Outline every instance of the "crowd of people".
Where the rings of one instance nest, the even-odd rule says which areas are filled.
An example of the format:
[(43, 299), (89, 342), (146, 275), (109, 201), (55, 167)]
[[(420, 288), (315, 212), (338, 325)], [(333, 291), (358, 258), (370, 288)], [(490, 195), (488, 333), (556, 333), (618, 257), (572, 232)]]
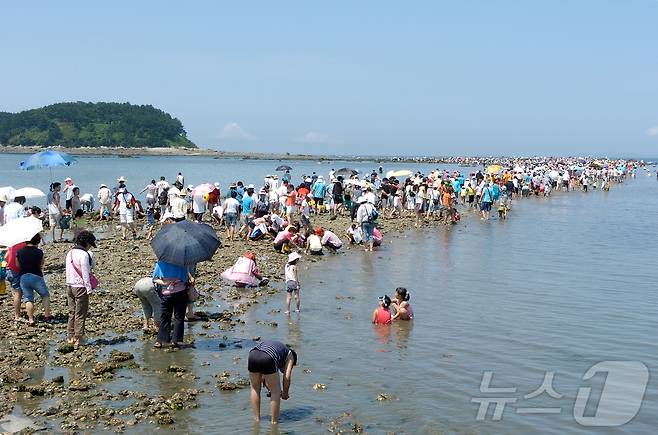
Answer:
[[(302, 175), (296, 183), (288, 169), (279, 180), (278, 175), (268, 175), (257, 185), (235, 181), (223, 192), (218, 182), (187, 186), (181, 172), (170, 183), (162, 176), (135, 192), (129, 191), (126, 177), (120, 176), (112, 189), (103, 183), (96, 194), (82, 194), (71, 178), (50, 184), (45, 213), (37, 207), (26, 207), (25, 197), (15, 197), (12, 202), (0, 195), (0, 225), (29, 215), (47, 220), (52, 242), (62, 242), (65, 229), (73, 229), (73, 245), (65, 258), (68, 308), (68, 342), (75, 346), (83, 345), (90, 297), (98, 285), (94, 272), (95, 262), (91, 249), (97, 247), (90, 221), (110, 221), (119, 223), (122, 239), (141, 237), (137, 222), (145, 222), (145, 238), (152, 241), (157, 227), (188, 220), (213, 225), (225, 234), (228, 244), (238, 238), (250, 243), (269, 243), (273, 251), (288, 255), (284, 271), (286, 296), (285, 313), (290, 314), (292, 300), (296, 311), (301, 311), (301, 283), (298, 266), (303, 254), (320, 255), (339, 252), (346, 243), (363, 246), (370, 253), (383, 242), (380, 222), (386, 220), (410, 218), (417, 227), (429, 220), (455, 225), (467, 210), (477, 208), (480, 218), (488, 221), (494, 209), (504, 221), (515, 199), (532, 196), (548, 196), (554, 191), (610, 189), (611, 184), (635, 176), (635, 163), (623, 161), (526, 160), (510, 161), (466, 173), (438, 169), (426, 174), (403, 171), (384, 174), (382, 168), (364, 175), (352, 170), (330, 171), (326, 180), (323, 175)], [(136, 282), (133, 291), (143, 306), (143, 328), (145, 332), (158, 332), (155, 347), (181, 346), (184, 339), (184, 320), (195, 321), (193, 309), (196, 265), (182, 266), (158, 260), (152, 276)], [(43, 258), (41, 233), (31, 239), (3, 250), (6, 278), (13, 290), (15, 321), (35, 325), (35, 293), (41, 298), (45, 322), (51, 321), (48, 287), (43, 277)], [(298, 355), (279, 342), (265, 340), (249, 353), (249, 369), (252, 385), (251, 396), (255, 419), (260, 419), (260, 384), (265, 384), (272, 396), (272, 420), (276, 423), (279, 407), (278, 400), (287, 398), (290, 386), (290, 375)], [(412, 320), (414, 316), (407, 288), (398, 287), (393, 298), (386, 295), (379, 298), (379, 305), (372, 315), (372, 323), (379, 324)], [(268, 281), (258, 268), (256, 255), (248, 250), (220, 276), (240, 288), (268, 285)], [(342, 216), (349, 219), (348, 226), (339, 234), (313, 222), (321, 214), (332, 220)], [(25, 303), (27, 318), (22, 317), (21, 301)], [(279, 371), (285, 375), (280, 388)]]

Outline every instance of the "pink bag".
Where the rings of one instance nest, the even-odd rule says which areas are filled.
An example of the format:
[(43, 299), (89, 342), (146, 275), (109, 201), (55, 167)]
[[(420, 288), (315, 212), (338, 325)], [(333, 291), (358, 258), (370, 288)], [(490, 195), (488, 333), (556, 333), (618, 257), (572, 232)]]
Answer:
[[(98, 286), (99, 282), (98, 280), (92, 272), (89, 272), (89, 279), (92, 290), (95, 290)], [(78, 275), (84, 280), (83, 276), (79, 269), (77, 268), (72, 259), (71, 258), (71, 262), (72, 266)]]

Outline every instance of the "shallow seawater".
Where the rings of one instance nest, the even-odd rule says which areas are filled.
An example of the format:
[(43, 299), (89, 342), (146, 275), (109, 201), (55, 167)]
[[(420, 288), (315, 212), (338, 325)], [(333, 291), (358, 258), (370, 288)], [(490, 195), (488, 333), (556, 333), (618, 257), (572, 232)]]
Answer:
[[(173, 427), (142, 424), (126, 431), (144, 433), (270, 433), (268, 402), (263, 394), (263, 424), (252, 424), (248, 389), (219, 392), (214, 375), (225, 370), (247, 377), (246, 359), (254, 337), (273, 338), (289, 344), (299, 353), (299, 366), (294, 370), (291, 398), (282, 404), (281, 422), (275, 433), (327, 433), (332, 420), (349, 411), (349, 424), (358, 423), (367, 433), (592, 433), (654, 433), (658, 423), (658, 390), (654, 375), (658, 349), (654, 339), (658, 325), (655, 268), (658, 255), (658, 234), (655, 229), (657, 181), (641, 172), (637, 178), (606, 192), (555, 194), (551, 197), (516, 201), (507, 221), (481, 222), (474, 213), (467, 212), (458, 226), (387, 237), (384, 246), (372, 255), (359, 251), (324, 257), (321, 262), (302, 261), (302, 313), (284, 316), (284, 292), (263, 298), (243, 318), (246, 323), (229, 332), (194, 324), (186, 332), (194, 338), (197, 347), (176, 352), (156, 351), (140, 340), (107, 347), (134, 352), (137, 363), (150, 370), (123, 369), (104, 387), (113, 392), (129, 389), (168, 396), (181, 387), (210, 390), (213, 394), (199, 394), (197, 409), (175, 412)], [(601, 372), (586, 380), (582, 378), (590, 367), (604, 361), (640, 361), (649, 368), (649, 382), (638, 415), (622, 427), (596, 428), (579, 424), (574, 417), (574, 405), (580, 388), (592, 387), (584, 416), (595, 417), (606, 374)], [(416, 320), (382, 327), (369, 323), (379, 295), (393, 293), (396, 286), (408, 287)], [(498, 421), (492, 420), (494, 402), (483, 420), (477, 418), (479, 404), (472, 400), (485, 397), (510, 399)], [(199, 377), (193, 380), (152, 373), (173, 364), (180, 366)], [(559, 398), (544, 394), (524, 399), (543, 383), (547, 372), (553, 372), (552, 386)], [(513, 392), (486, 393), (480, 391), (484, 372), (493, 372), (490, 388), (515, 388)], [(210, 300), (200, 310), (220, 312), (226, 301)], [(551, 413), (526, 413), (539, 408), (552, 408)], [(326, 390), (314, 390), (316, 383), (326, 384)], [(622, 398), (631, 400), (632, 392), (627, 389)], [(120, 160), (132, 164), (146, 158)], [(392, 400), (377, 400), (382, 393)]]

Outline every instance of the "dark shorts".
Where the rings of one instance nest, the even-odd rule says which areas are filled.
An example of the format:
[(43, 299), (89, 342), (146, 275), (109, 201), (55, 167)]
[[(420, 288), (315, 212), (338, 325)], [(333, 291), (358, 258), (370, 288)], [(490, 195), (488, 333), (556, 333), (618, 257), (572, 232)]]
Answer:
[(342, 195), (335, 195), (333, 196), (334, 204), (341, 204), (343, 203), (343, 199)]
[(286, 284), (286, 290), (288, 293), (292, 293), (299, 290), (299, 286), (298, 282), (294, 281), (288, 281)]
[(248, 361), (248, 371), (251, 373), (259, 373), (265, 375), (273, 374), (276, 373), (276, 366), (275, 362), (272, 357), (265, 352), (257, 349), (253, 349), (249, 352)]
[(70, 209), (72, 206), (72, 199), (68, 199), (65, 201), (65, 205), (66, 209)]
[(483, 211), (487, 211), (485, 212), (491, 211), (491, 207), (492, 203), (490, 202), (482, 202), (481, 209)]
[(315, 256), (323, 255), (323, 251), (321, 250), (311, 250), (310, 253), (312, 255), (317, 255)]
[(324, 204), (324, 198), (314, 198), (315, 203), (320, 206)]

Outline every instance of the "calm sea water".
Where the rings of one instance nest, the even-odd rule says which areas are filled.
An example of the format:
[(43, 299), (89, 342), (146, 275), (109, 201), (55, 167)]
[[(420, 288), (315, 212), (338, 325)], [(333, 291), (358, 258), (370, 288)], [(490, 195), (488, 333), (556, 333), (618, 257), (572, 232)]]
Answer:
[[(109, 390), (142, 389), (166, 395), (183, 386), (210, 389), (214, 394), (200, 396), (198, 409), (176, 414), (176, 427), (164, 429), (146, 425), (134, 429), (142, 433), (173, 431), (180, 433), (268, 433), (270, 424), (252, 425), (248, 389), (226, 393), (215, 390), (213, 374), (226, 370), (247, 376), (246, 361), (251, 337), (275, 338), (292, 345), (299, 353), (300, 367), (294, 371), (291, 399), (283, 403), (280, 433), (327, 433), (326, 421), (348, 410), (368, 433), (590, 433), (596, 429), (578, 424), (574, 417), (574, 402), (580, 387), (592, 387), (585, 416), (594, 416), (606, 374), (583, 380), (586, 370), (601, 361), (641, 361), (651, 372), (640, 413), (630, 422), (618, 428), (598, 428), (597, 433), (654, 433), (658, 424), (658, 384), (655, 379), (658, 350), (654, 337), (658, 326), (655, 268), (658, 255), (658, 235), (655, 228), (657, 181), (641, 172), (639, 176), (607, 192), (556, 194), (549, 198), (534, 198), (516, 202), (508, 220), (484, 222), (466, 215), (458, 227), (415, 232), (388, 239), (384, 247), (372, 255), (360, 252), (326, 257), (320, 263), (302, 265), (302, 314), (283, 316), (284, 293), (264, 299), (245, 316), (245, 324), (228, 335), (228, 341), (246, 339), (242, 348), (218, 346), (222, 332), (193, 325), (190, 332), (196, 340), (196, 348), (172, 354), (152, 351), (150, 345), (139, 342), (125, 345), (143, 366), (162, 369), (171, 364), (183, 365), (199, 376), (197, 383), (145, 373), (134, 379), (130, 370), (108, 385)], [(84, 159), (69, 171), (83, 187), (125, 175), (141, 187), (153, 175), (173, 176), (181, 168), (189, 182), (218, 181), (224, 184), (236, 178), (257, 182), (280, 162), (227, 161), (198, 158), (90, 159)], [(379, 295), (392, 294), (396, 286), (408, 287), (416, 317), (413, 322), (377, 328), (369, 323)], [(4, 164), (17, 156), (0, 156), (0, 184), (47, 185), (47, 172), (32, 180)], [(478, 397), (501, 397), (518, 400), (505, 406), (501, 421), (492, 421), (492, 408), (483, 420), (477, 420)], [(515, 393), (483, 394), (480, 387), (484, 371), (493, 371), (492, 387), (516, 388)], [(546, 395), (524, 399), (541, 385), (547, 372), (555, 372), (552, 385), (559, 399)], [(306, 162), (291, 166), (326, 174), (331, 165)], [(522, 414), (522, 408), (559, 408), (552, 414)], [(381, 392), (394, 396), (392, 401), (375, 400)], [(313, 390), (315, 383), (327, 384), (326, 391)], [(377, 165), (367, 164), (356, 168), (370, 170)], [(263, 415), (269, 414), (264, 400)]]

